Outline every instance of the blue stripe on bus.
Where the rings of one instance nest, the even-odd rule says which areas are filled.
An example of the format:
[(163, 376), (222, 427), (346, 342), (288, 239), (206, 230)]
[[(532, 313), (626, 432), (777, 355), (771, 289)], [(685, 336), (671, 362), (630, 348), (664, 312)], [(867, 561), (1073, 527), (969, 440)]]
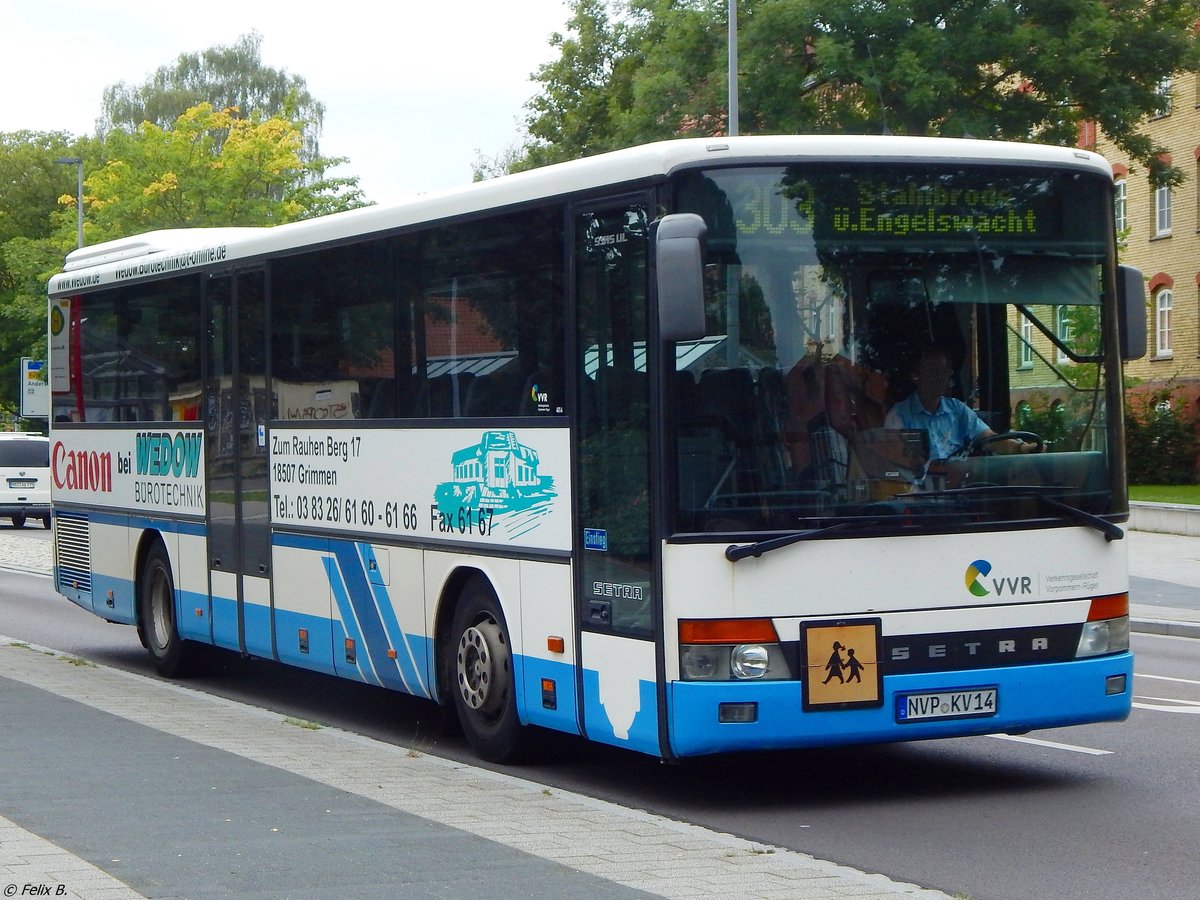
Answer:
[[(432, 696), (427, 688), (428, 671), (423, 678), (421, 671), (427, 669), (423, 662), (426, 657), (422, 655), (422, 662), (418, 662), (409, 641), (396, 616), (393, 600), (385, 584), (367, 574), (374, 600), (390, 647), (396, 651), (395, 663), (408, 693), (427, 698)], [(371, 545), (363, 543), (356, 545), (362, 568), (368, 573), (378, 573), (378, 567)]]
[(248, 654), (268, 659), (275, 658), (275, 649), (273, 640), (272, 617), (273, 610), (270, 606), (247, 602), (243, 602), (244, 637), (245, 650)]
[(274, 546), (294, 549), (328, 551), (329, 538), (325, 537), (285, 532), (275, 532), (272, 536)]
[[(884, 677), (884, 704), (880, 708), (803, 712), (800, 681), (784, 681), (751, 683), (673, 682), (667, 686), (672, 751), (681, 756), (755, 749), (785, 749), (986, 734), (1068, 726), (1097, 721), (1121, 721), (1129, 715), (1132, 696), (1132, 655), (1127, 653), (1063, 663)], [(968, 688), (978, 686), (998, 686), (998, 714), (985, 718), (934, 720), (898, 725), (895, 719), (895, 696), (902, 692)], [(719, 704), (753, 702), (758, 704), (758, 719), (752, 723), (718, 723)], [(1125, 674), (1127, 689), (1123, 695), (1106, 695), (1106, 678)]]
[(240, 651), (241, 647), (239, 637), (237, 603), (236, 598), (227, 598), (213, 594), (211, 604), (212, 630), (212, 642), (217, 646)]
[[(340, 623), (335, 623), (334, 644), (334, 662), (337, 673), (349, 677), (346, 666), (353, 665), (355, 677), (360, 680), (375, 684), (381, 683), (372, 670), (364, 670), (364, 665), (370, 667), (370, 661), (365, 648), (345, 583), (335, 557), (327, 556), (322, 559), (340, 617)], [(336, 628), (339, 624), (342, 635), (355, 643), (355, 663), (348, 663), (342, 645), (337, 639)], [(364, 648), (362, 653), (357, 652), (359, 647)]]
[(361, 637), (362, 648), (380, 684), (393, 689), (407, 691), (406, 683), (386, 655), (390, 646), (379, 610), (355, 545), (348, 542), (332, 542), (331, 549), (337, 561), (346, 589), (346, 596), (353, 609)]
[[(182, 590), (177, 587), (178, 602), (177, 629), (181, 638), (207, 643), (212, 643), (211, 619), (209, 613), (209, 598), (207, 594), (194, 591)], [(201, 615), (196, 615), (196, 609), (201, 610)]]
[(160, 532), (194, 536), (207, 536), (207, 527), (203, 521), (157, 518), (144, 515), (94, 510), (83, 512), (70, 509), (62, 512), (72, 517), (83, 518), (93, 524), (128, 527), (144, 530), (155, 530)]

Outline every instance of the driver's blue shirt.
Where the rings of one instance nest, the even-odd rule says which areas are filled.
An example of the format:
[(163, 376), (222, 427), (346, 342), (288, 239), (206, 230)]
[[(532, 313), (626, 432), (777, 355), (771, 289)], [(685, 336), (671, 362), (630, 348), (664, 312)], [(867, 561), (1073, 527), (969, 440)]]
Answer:
[(988, 427), (973, 409), (958, 399), (942, 396), (934, 413), (926, 411), (916, 391), (893, 406), (885, 416), (884, 428), (922, 430), (929, 435), (930, 460), (946, 459), (970, 442), (987, 431)]

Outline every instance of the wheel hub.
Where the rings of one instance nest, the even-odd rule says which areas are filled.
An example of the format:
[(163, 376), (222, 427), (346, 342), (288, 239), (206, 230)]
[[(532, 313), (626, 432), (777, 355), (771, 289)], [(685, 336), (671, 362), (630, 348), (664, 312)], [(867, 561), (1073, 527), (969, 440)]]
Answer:
[(501, 702), (504, 695), (506, 672), (503, 662), (503, 641), (500, 629), (496, 623), (484, 621), (465, 629), (460, 639), (457, 656), (457, 678), (459, 690), (464, 700), (470, 708), (487, 712)]

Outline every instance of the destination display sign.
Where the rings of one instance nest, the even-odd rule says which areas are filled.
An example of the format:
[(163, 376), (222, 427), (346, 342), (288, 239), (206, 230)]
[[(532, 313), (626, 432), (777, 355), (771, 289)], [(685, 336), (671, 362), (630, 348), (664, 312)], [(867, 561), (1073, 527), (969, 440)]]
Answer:
[(681, 187), (681, 201), (710, 218), (710, 242), (801, 238), (851, 244), (903, 241), (938, 242), (984, 241), (989, 245), (1035, 241), (1103, 242), (1106, 223), (1104, 181), (1073, 174), (1026, 173), (1003, 168), (932, 169), (924, 166), (837, 167), (817, 165), (809, 167), (707, 171), (701, 181)]

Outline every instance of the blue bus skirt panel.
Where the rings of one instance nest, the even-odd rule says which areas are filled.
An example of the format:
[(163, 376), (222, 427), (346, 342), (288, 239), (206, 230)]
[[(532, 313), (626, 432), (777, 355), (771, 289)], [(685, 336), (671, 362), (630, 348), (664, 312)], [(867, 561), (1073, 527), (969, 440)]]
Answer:
[(608, 712), (601, 702), (600, 676), (598, 672), (585, 666), (583, 671), (585, 706), (585, 720), (587, 724), (587, 738), (594, 741), (635, 750), (655, 756), (661, 755), (658, 727), (656, 688), (653, 682), (642, 680), (637, 681), (639, 706), (626, 735), (617, 734)]
[[(800, 681), (744, 683), (672, 682), (668, 687), (670, 738), (674, 754), (684, 756), (757, 749), (784, 749), (860, 743), (877, 743), (1023, 731), (1125, 719), (1131, 711), (1133, 666), (1130, 652), (1064, 663), (884, 677), (883, 686), (884, 701), (881, 707), (803, 712)], [(902, 693), (987, 687), (998, 688), (997, 713), (988, 717), (926, 720), (901, 724), (897, 720), (897, 696)], [(725, 703), (758, 703), (755, 722), (719, 723), (719, 705)], [(1124, 692), (1110, 695), (1105, 692), (1109, 677), (1124, 675)]]
[(525, 724), (543, 727), (578, 735), (580, 731), (575, 687), (576, 668), (568, 663), (522, 655), (514, 657), (514, 666), (523, 687), (518, 693), (520, 720)]
[(55, 565), (54, 570), (54, 576), (58, 592), (68, 600), (89, 612), (94, 612), (93, 606), (90, 573), (83, 574)]

